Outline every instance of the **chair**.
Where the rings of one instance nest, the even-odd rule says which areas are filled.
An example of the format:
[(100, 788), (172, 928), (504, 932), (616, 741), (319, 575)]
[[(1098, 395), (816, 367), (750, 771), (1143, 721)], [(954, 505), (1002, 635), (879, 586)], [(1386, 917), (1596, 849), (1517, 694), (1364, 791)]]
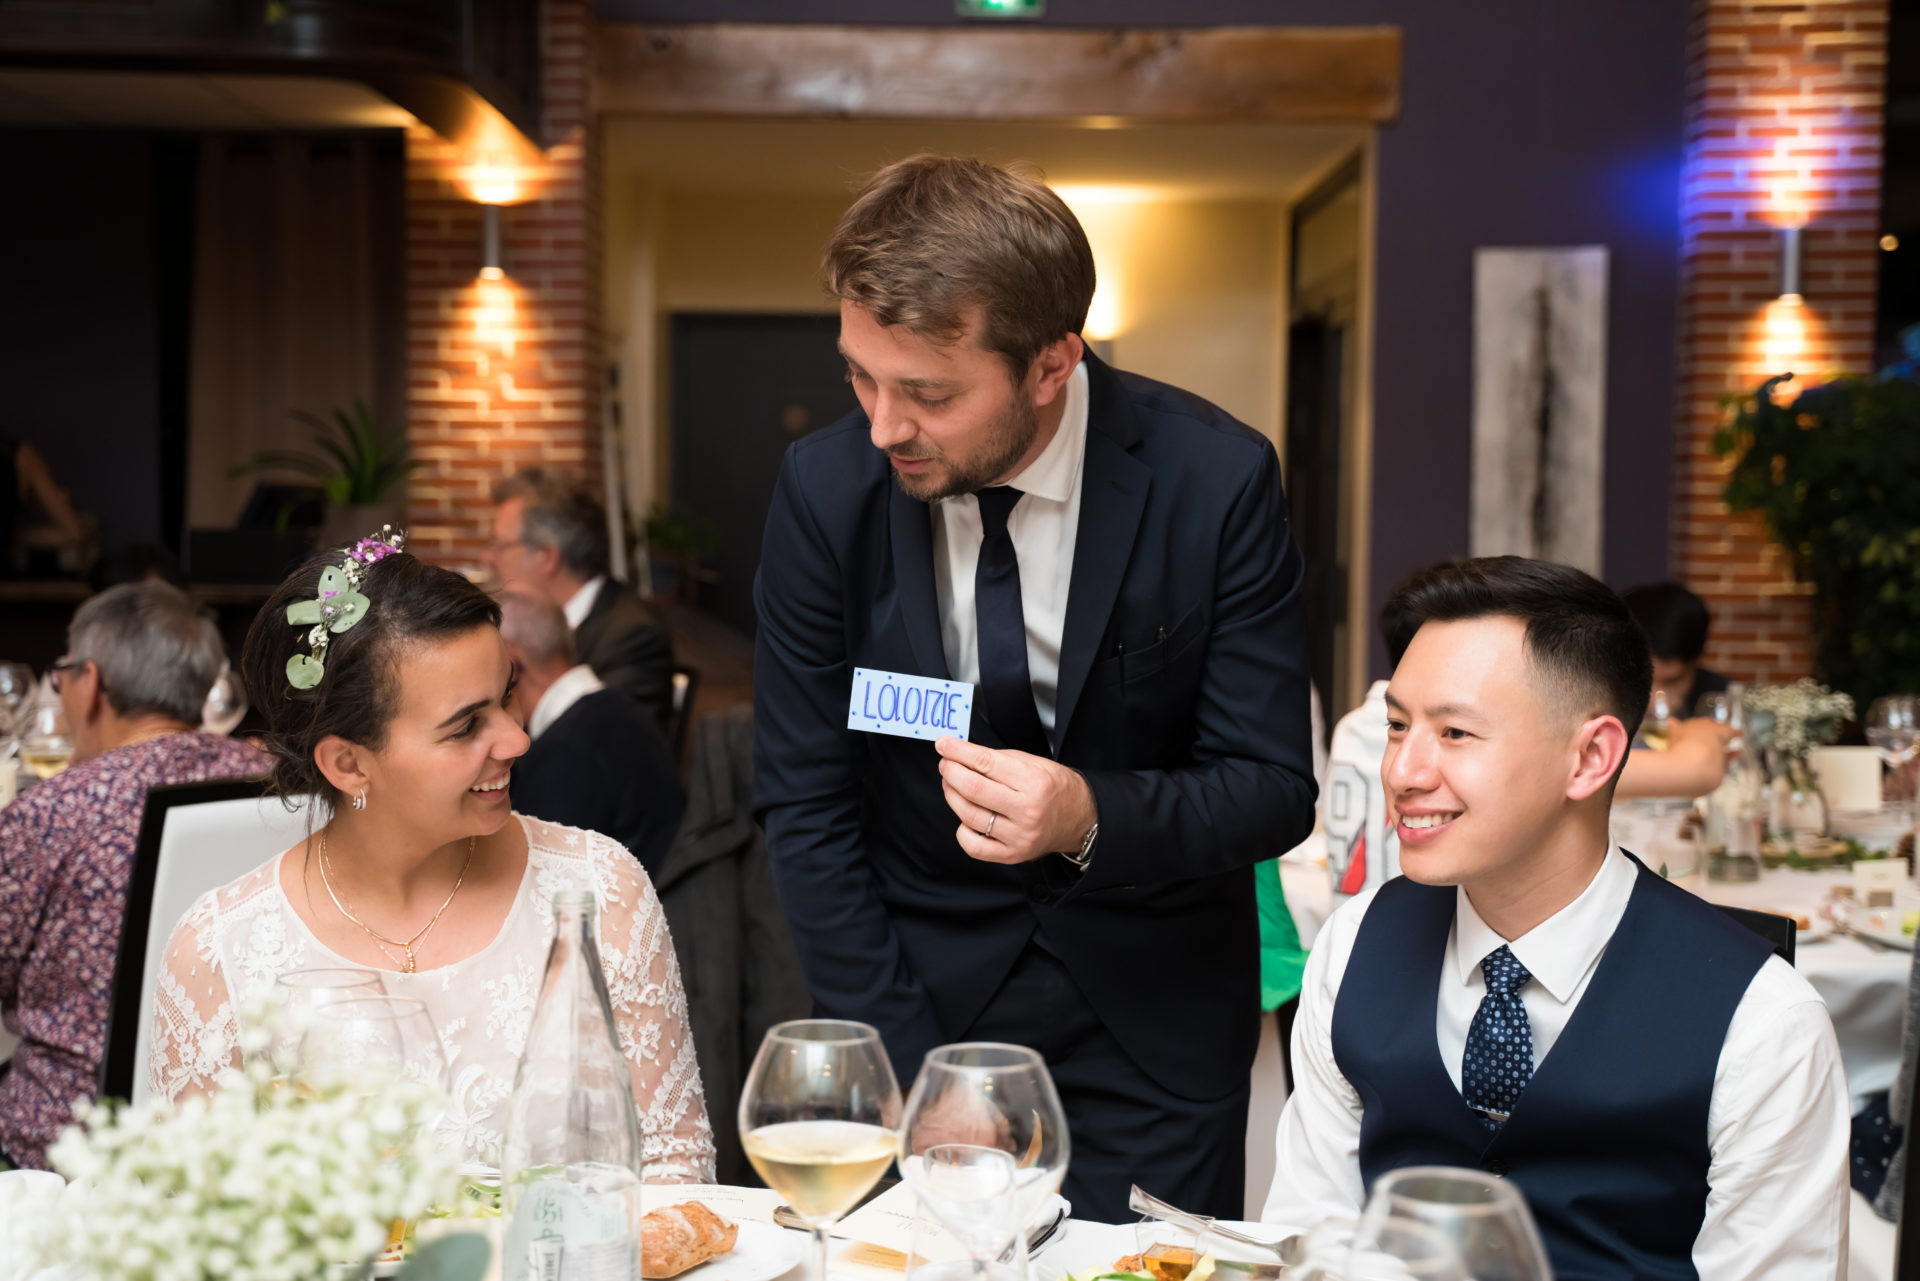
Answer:
[(692, 707), (699, 684), (700, 674), (697, 668), (677, 664), (672, 668), (671, 705), (668, 732), (668, 744), (677, 764), (685, 766)]
[(1776, 913), (1720, 905), (1716, 905), (1723, 914), (1762, 937), (1772, 945), (1774, 951), (1790, 965), (1795, 964), (1797, 924), (1793, 918)]
[(265, 796), (261, 780), (221, 780), (154, 787), (148, 792), (132, 864), (100, 1078), (100, 1096), (142, 1102), (147, 1096), (146, 1058), (154, 1009), (154, 985), (173, 927), (202, 893), (229, 882), (305, 838), (308, 832), (305, 800), (290, 811), (280, 799)]

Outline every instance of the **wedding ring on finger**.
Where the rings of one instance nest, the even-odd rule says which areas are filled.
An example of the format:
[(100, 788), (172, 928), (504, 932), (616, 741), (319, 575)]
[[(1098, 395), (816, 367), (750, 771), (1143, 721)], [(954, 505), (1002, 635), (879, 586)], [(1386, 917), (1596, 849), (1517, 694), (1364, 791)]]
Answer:
[(989, 819), (988, 823), (982, 832), (984, 838), (991, 839), (994, 826), (998, 817), (998, 813), (990, 813)]

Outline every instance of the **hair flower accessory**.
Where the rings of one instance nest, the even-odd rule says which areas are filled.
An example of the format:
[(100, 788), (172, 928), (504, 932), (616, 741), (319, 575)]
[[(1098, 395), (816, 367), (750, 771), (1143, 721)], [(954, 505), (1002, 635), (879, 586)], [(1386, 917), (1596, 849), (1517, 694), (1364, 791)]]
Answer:
[(287, 622), (295, 626), (311, 626), (307, 640), (313, 653), (292, 655), (286, 666), (288, 680), (295, 689), (313, 689), (325, 675), (324, 660), (331, 635), (347, 632), (368, 614), (370, 601), (359, 589), (365, 568), (403, 549), (405, 532), (395, 533), (389, 524), (379, 534), (364, 538), (348, 549), (342, 564), (325, 568), (319, 582), (319, 595), (315, 600), (295, 602), (287, 607)]

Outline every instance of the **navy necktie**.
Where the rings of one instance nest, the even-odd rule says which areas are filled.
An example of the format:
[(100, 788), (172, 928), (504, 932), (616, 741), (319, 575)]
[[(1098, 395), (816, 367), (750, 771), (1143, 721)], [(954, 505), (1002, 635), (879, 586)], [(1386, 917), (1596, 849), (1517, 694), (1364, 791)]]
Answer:
[(981, 489), (976, 495), (984, 531), (976, 568), (975, 597), (980, 675), (979, 699), (994, 730), (1009, 748), (1050, 757), (1050, 747), (1033, 698), (1017, 556), (1008, 527), (1009, 516), (1024, 494), (1009, 486)]
[(1481, 1113), (1484, 1125), (1496, 1131), (1504, 1124), (1534, 1071), (1530, 1022), (1518, 990), (1533, 976), (1504, 944), (1480, 962), (1487, 989), (1469, 1029), (1462, 1069), (1462, 1092), (1469, 1106)]

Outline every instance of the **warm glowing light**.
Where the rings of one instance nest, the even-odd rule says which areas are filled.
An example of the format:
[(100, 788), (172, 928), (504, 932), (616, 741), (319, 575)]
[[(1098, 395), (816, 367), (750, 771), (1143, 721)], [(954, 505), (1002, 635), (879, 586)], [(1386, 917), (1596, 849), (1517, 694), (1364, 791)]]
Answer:
[(475, 157), (456, 171), (457, 180), (470, 199), (482, 204), (503, 205), (518, 203), (531, 198), (536, 174), (533, 167), (507, 153), (485, 153)]
[(1892, 252), (1898, 250), (1900, 243), (1899, 238), (1892, 234), (1882, 235), (1879, 241), (1879, 246), (1883, 251)]
[(513, 353), (517, 336), (517, 313), (516, 292), (512, 283), (504, 279), (490, 279), (483, 277), (474, 284), (473, 328), (476, 340), (509, 356)]
[(495, 266), (488, 266), (482, 268), (479, 274), (480, 279), (489, 281), (505, 280), (505, 274), (502, 268)]
[(1106, 280), (1098, 284), (1091, 302), (1081, 334), (1085, 339), (1096, 342), (1110, 340), (1118, 336), (1121, 326), (1120, 311), (1113, 287)]
[(1144, 187), (1108, 184), (1064, 184), (1052, 186), (1054, 190), (1069, 207), (1076, 209), (1086, 206), (1138, 203), (1155, 198), (1154, 190)]
[(1764, 319), (1761, 346), (1763, 355), (1769, 367), (1783, 373), (1806, 354), (1808, 321), (1805, 308), (1798, 295), (1784, 295), (1767, 307)]

